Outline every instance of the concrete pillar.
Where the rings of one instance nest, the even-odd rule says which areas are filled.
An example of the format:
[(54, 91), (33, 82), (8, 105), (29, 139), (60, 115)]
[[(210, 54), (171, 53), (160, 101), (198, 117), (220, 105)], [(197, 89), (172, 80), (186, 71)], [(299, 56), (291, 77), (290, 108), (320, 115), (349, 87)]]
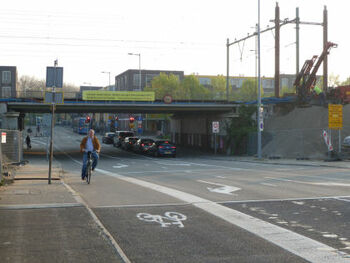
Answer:
[(20, 114), (19, 112), (8, 112), (2, 115), (2, 129), (14, 130), (18, 130), (18, 121)]

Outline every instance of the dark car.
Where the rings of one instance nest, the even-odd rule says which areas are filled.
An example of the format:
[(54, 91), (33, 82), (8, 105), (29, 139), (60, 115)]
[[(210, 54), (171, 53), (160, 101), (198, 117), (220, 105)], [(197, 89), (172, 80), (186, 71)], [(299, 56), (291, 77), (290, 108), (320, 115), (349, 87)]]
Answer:
[(115, 137), (115, 133), (113, 132), (109, 132), (105, 133), (105, 134), (102, 139), (102, 142), (106, 144), (112, 144), (113, 142), (113, 138)]
[(134, 144), (133, 149), (135, 152), (142, 153), (146, 153), (151, 146), (154, 142), (154, 140), (149, 138), (141, 138)]
[(116, 134), (113, 140), (113, 145), (116, 147), (121, 147), (122, 145), (122, 143), (126, 137), (132, 137), (134, 136), (134, 132), (130, 131), (116, 131), (115, 134)]
[(129, 150), (133, 149), (133, 145), (136, 143), (139, 138), (137, 137), (125, 137), (124, 141), (122, 141), (122, 145), (121, 147), (125, 150)]
[(176, 157), (176, 146), (172, 143), (166, 140), (156, 140), (148, 150), (148, 153), (157, 157), (160, 156), (169, 156)]

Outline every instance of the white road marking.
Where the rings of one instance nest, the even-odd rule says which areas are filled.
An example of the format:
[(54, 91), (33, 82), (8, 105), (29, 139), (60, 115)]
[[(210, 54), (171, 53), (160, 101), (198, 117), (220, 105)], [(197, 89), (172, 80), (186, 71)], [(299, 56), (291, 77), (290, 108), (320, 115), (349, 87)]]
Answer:
[[(184, 226), (182, 222), (181, 221), (187, 220), (187, 216), (177, 212), (165, 212), (164, 216), (158, 215), (154, 215), (147, 213), (138, 213), (137, 216), (140, 220), (148, 222), (154, 222), (158, 223), (163, 227), (167, 227), (173, 225), (178, 225), (179, 228), (184, 228)], [(167, 221), (169, 222), (164, 222)]]
[(78, 203), (83, 204), (92, 217), (95, 222), (99, 227), (102, 231), (103, 233), (106, 237), (111, 243), (125, 263), (131, 263), (131, 262), (118, 244), (113, 237), (105, 227), (85, 201), (84, 201), (78, 193), (67, 184), (63, 181), (62, 183), (72, 194)]
[(120, 164), (112, 167), (115, 168), (124, 168), (129, 166), (124, 164)]
[(313, 185), (328, 186), (339, 186), (350, 187), (350, 184), (346, 183), (342, 183), (326, 182), (308, 182), (296, 180), (285, 179), (283, 178), (279, 178), (265, 177), (266, 179), (270, 179), (278, 181), (290, 182), (294, 183), (303, 184)]
[(39, 209), (56, 208), (75, 207), (79, 207), (83, 205), (80, 203), (51, 203), (49, 204), (32, 204), (24, 205), (26, 204), (20, 205), (0, 205), (0, 210), (8, 210), (27, 209)]
[(200, 180), (196, 180), (199, 182), (214, 185), (221, 186), (217, 188), (206, 187), (210, 192), (214, 192), (216, 193), (232, 195), (232, 192), (234, 192), (242, 189), (237, 187), (231, 186), (230, 186), (222, 184), (211, 182)]
[(100, 173), (125, 181), (163, 193), (176, 198), (185, 202), (191, 203), (195, 206), (230, 223), (240, 227), (276, 245), (302, 258), (311, 262), (336, 263), (348, 262), (349, 261), (339, 254), (337, 250), (324, 244), (301, 235), (251, 216), (221, 205), (206, 199), (177, 190), (134, 178), (130, 177), (126, 177), (118, 174), (103, 170), (97, 169)]

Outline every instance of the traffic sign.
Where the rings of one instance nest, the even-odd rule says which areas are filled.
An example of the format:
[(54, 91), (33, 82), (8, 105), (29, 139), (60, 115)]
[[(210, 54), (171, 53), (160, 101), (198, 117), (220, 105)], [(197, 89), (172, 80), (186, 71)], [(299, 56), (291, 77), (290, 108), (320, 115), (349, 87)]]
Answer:
[(47, 67), (46, 76), (46, 87), (50, 87), (61, 88), (63, 87), (63, 67)]
[(343, 107), (342, 105), (334, 104), (329, 104), (328, 107), (328, 112), (329, 128), (332, 129), (339, 129), (343, 128)]
[(213, 121), (212, 124), (212, 132), (215, 133), (219, 133), (219, 122), (217, 121)]

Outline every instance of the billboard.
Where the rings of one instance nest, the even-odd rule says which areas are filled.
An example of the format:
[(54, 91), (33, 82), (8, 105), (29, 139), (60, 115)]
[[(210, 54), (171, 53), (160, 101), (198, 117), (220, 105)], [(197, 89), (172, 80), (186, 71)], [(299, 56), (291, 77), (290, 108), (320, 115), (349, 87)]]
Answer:
[(96, 90), (94, 91), (83, 91), (83, 94), (82, 99), (85, 100), (101, 100), (120, 101), (154, 101), (155, 99), (155, 94), (154, 92), (132, 91), (106, 91)]

